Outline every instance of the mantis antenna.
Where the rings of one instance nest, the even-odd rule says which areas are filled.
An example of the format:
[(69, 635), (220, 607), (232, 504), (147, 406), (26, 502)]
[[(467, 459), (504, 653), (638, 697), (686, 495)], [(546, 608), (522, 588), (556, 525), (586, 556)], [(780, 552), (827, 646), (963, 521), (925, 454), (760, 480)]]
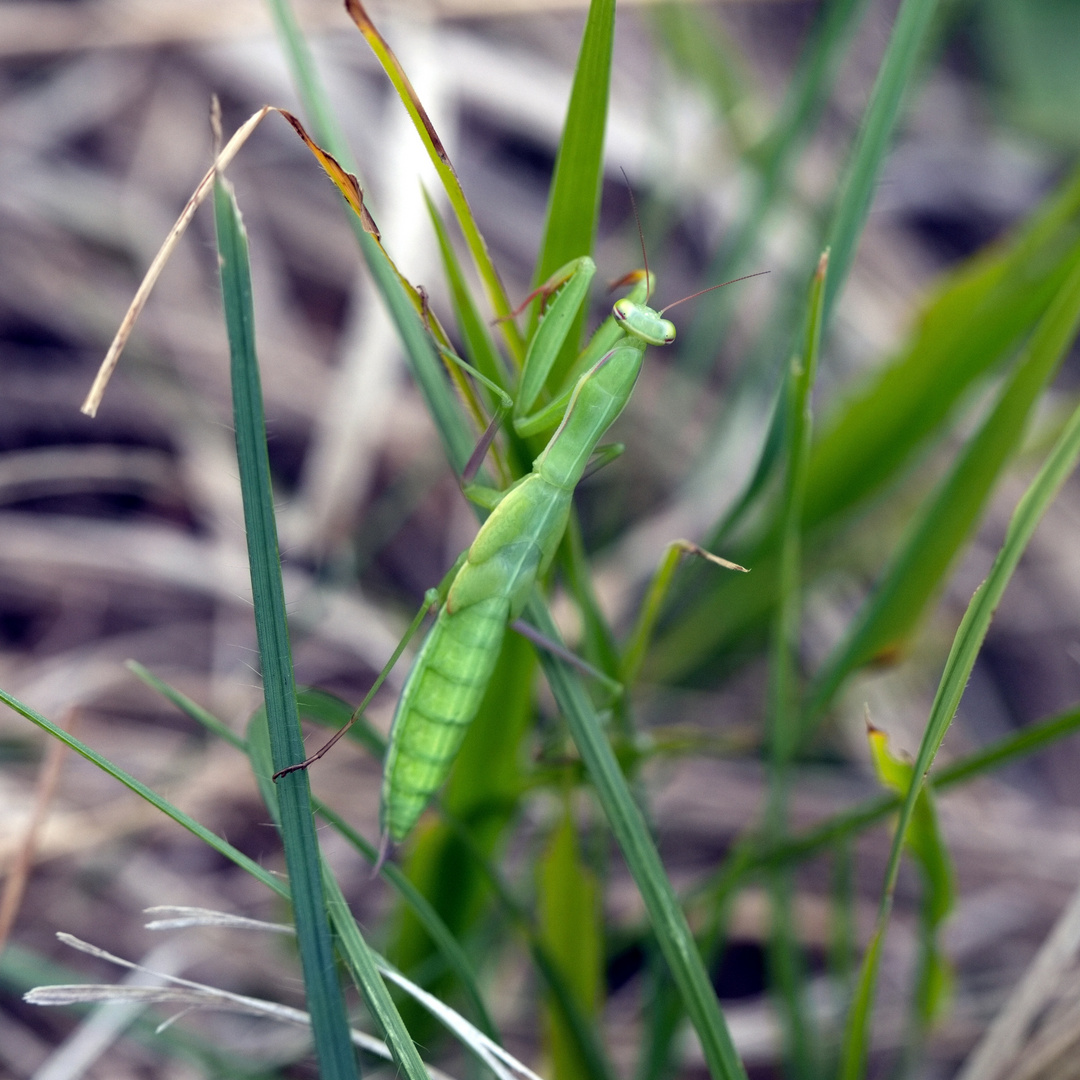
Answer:
[(646, 247), (640, 217), (636, 205), (636, 201), (632, 187), (624, 168), (619, 167), (627, 187), (633, 213), (639, 235), (639, 239), (642, 252), (646, 279), (646, 292), (644, 303), (647, 307), (651, 291), (651, 278), (649, 272)]
[(681, 303), (694, 299), (704, 294), (734, 283), (770, 273), (768, 270), (764, 270), (741, 276), (706, 288), (682, 298), (667, 305), (658, 312), (659, 315), (663, 315), (667, 311)]
[[(651, 278), (649, 272), (646, 248), (640, 216), (637, 209), (634, 192), (624, 168), (620, 167), (628, 192), (638, 232), (643, 258), (646, 281), (646, 294), (643, 306), (647, 306), (651, 291)], [(663, 316), (665, 312), (682, 303), (696, 298), (709, 292), (737, 282), (766, 274), (771, 271), (765, 270), (737, 277), (701, 290), (673, 302), (658, 311), (658, 315)]]

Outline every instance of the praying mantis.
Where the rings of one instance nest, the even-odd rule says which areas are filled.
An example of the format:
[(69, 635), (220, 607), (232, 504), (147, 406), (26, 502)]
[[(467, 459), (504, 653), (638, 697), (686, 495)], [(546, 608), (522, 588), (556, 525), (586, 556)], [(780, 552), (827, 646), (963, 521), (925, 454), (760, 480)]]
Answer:
[(585, 255), (562, 267), (537, 292), (546, 296), (556, 293), (530, 342), (514, 407), (513, 424), (519, 436), (543, 431), (557, 421), (554, 432), (533, 463), (532, 471), (505, 491), (483, 497), (492, 512), (456, 566), (444, 603), (414, 662), (396, 707), (384, 766), (379, 818), (384, 838), (397, 843), (408, 835), (429, 801), (444, 782), (491, 679), (507, 625), (522, 613), (535, 583), (547, 572), (566, 528), (574, 492), (602, 438), (630, 400), (648, 346), (669, 345), (677, 336), (674, 324), (658, 312), (647, 305), (652, 281), (647, 267), (629, 296), (618, 300), (570, 372), (569, 389), (535, 413), (530, 413), (586, 295), (596, 268), (592, 259)]
[[(615, 284), (632, 284), (630, 295), (619, 300), (570, 369), (565, 390), (534, 409), (586, 297), (597, 267), (589, 256), (581, 256), (562, 267), (525, 301), (542, 295), (547, 307), (529, 342), (512, 407), (513, 429), (523, 439), (553, 432), (533, 463), (532, 471), (501, 492), (467, 484), (465, 494), (492, 512), (446, 578), (446, 593), (429, 591), (430, 604), (441, 601), (440, 609), (408, 675), (394, 715), (384, 766), (380, 811), (383, 846), (405, 839), (447, 776), (490, 681), (507, 626), (519, 618), (535, 585), (549, 569), (567, 526), (574, 490), (586, 471), (602, 437), (624, 409), (635, 387), (647, 347), (671, 344), (677, 332), (663, 312), (704, 293), (767, 272), (745, 275), (697, 292), (656, 311), (648, 305), (652, 284), (642, 239), (645, 266)], [(276, 110), (293, 126), (377, 242), (379, 233), (366, 210), (357, 181), (313, 141), (293, 114), (266, 106), (246, 122), (225, 147), (189, 201), (143, 281), (82, 408), (92, 416), (131, 329), (162, 266), (213, 181), (265, 115)], [(357, 721), (420, 623), (419, 615), (350, 721), (312, 757), (279, 771), (274, 779), (315, 762)], [(745, 570), (686, 541), (677, 541), (668, 552), (691, 551), (729, 569)], [(479, 444), (465, 477), (479, 464), (496, 431), (498, 414)], [(508, 404), (509, 396), (435, 341), (440, 353), (483, 379)]]

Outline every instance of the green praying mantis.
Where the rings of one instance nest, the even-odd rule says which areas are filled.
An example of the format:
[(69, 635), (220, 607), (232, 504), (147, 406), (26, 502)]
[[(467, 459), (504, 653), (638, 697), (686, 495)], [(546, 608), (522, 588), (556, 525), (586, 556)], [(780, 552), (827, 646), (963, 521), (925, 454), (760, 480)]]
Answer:
[[(520, 312), (537, 294), (550, 300), (529, 344), (511, 414), (515, 433), (526, 438), (555, 428), (527, 474), (502, 492), (467, 484), (465, 494), (491, 510), (472, 543), (447, 574), (445, 591), (430, 590), (425, 607), (440, 603), (438, 614), (414, 661), (397, 704), (384, 763), (380, 808), (382, 851), (407, 837), (437, 790), (443, 785), (490, 682), (507, 627), (520, 616), (534, 587), (549, 569), (567, 526), (573, 494), (595, 454), (600, 441), (627, 404), (636, 383), (647, 347), (669, 345), (676, 337), (676, 326), (662, 315), (672, 307), (710, 291), (767, 272), (745, 275), (687, 296), (658, 311), (648, 306), (653, 279), (646, 265), (615, 284), (634, 283), (630, 295), (618, 300), (569, 371), (566, 389), (546, 405), (533, 410), (586, 297), (597, 267), (589, 256), (581, 256), (560, 269), (525, 301)], [(682, 540), (672, 548), (692, 551), (728, 569), (743, 569)], [(312, 757), (277, 774), (303, 768), (320, 758), (344, 733), (344, 727)], [(495, 429), (494, 422), (466, 470), (465, 479), (477, 468)], [(407, 642), (409, 633), (352, 719), (357, 719)]]
[[(662, 313), (704, 293), (768, 271), (745, 275), (687, 296), (658, 311), (647, 306), (653, 284), (642, 239), (645, 266), (615, 284), (632, 284), (630, 295), (618, 301), (570, 369), (564, 390), (536, 408), (556, 361), (585, 301), (596, 269), (592, 259), (583, 255), (564, 266), (526, 300), (542, 295), (547, 306), (528, 344), (515, 399), (488, 383), (512, 409), (513, 429), (523, 439), (552, 432), (529, 472), (503, 492), (467, 485), (466, 495), (492, 510), (473, 542), (444, 580), (447, 589), (430, 590), (424, 607), (350, 721), (314, 755), (275, 774), (276, 778), (319, 760), (361, 715), (419, 626), (425, 610), (439, 601), (440, 609), (408, 676), (393, 719), (382, 784), (380, 822), (385, 844), (404, 839), (447, 776), (492, 675), (507, 626), (520, 616), (535, 584), (548, 570), (566, 529), (574, 490), (593, 458), (601, 438), (623, 410), (634, 389), (647, 347), (671, 344), (677, 331)], [(380, 236), (366, 209), (358, 182), (309, 136), (300, 121), (287, 111), (264, 106), (236, 131), (195, 190), (143, 280), (83, 404), (83, 412), (93, 416), (133, 326), (163, 266), (215, 179), (266, 115), (279, 111), (307, 145), (377, 243)], [(478, 467), (497, 429), (498, 413), (480, 442), (465, 476)], [(668, 552), (692, 551), (730, 569), (745, 569), (679, 540)], [(573, 655), (519, 627), (536, 642), (570, 659)], [(440, 353), (485, 380), (435, 339)], [(422, 293), (417, 302), (426, 318)]]
[(397, 843), (406, 837), (448, 774), (490, 681), (507, 626), (522, 613), (535, 583), (547, 572), (567, 526), (573, 494), (605, 433), (626, 406), (638, 377), (647, 347), (671, 344), (677, 332), (673, 324), (659, 312), (647, 306), (652, 282), (647, 266), (629, 296), (619, 300), (570, 371), (568, 389), (543, 408), (530, 413), (585, 299), (596, 268), (587, 255), (564, 266), (536, 293), (555, 296), (530, 341), (513, 410), (514, 428), (522, 436), (556, 427), (528, 474), (509, 488), (483, 499), (493, 510), (456, 566), (443, 604), (415, 660), (397, 704), (384, 765), (380, 815), (383, 838)]

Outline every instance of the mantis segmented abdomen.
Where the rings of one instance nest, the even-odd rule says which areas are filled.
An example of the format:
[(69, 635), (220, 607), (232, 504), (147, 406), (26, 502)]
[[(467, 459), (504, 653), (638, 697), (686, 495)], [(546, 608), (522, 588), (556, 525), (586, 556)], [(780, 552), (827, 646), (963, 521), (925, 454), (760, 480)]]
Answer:
[(572, 492), (534, 471), (505, 495), (480, 530), (452, 584), (445, 602), (410, 672), (396, 710), (384, 771), (381, 814), (381, 829), (396, 842), (408, 834), (432, 795), (445, 779), (470, 722), (475, 717), (494, 668), (508, 621), (520, 614), (537, 577), (549, 566), (566, 524)]
[(445, 775), (445, 763), (453, 761), (490, 680), (506, 628), (510, 606), (507, 598), (494, 596), (452, 613), (444, 605), (422, 646), (400, 699), (394, 723), (401, 731), (391, 743), (384, 767), (382, 828), (396, 841), (405, 837)]

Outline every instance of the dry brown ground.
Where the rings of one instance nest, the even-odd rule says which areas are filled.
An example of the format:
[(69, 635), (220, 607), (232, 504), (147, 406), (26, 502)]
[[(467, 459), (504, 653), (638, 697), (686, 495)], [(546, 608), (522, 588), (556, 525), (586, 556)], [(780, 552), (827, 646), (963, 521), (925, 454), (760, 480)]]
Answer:
[[(131, 677), (122, 662), (134, 657), (239, 728), (259, 701), (211, 228), (201, 216), (164, 275), (96, 420), (77, 408), (139, 276), (208, 161), (208, 96), (220, 95), (230, 128), (265, 101), (294, 108), (295, 97), (260, 3), (115, 0), (0, 5), (0, 685), (79, 736), (250, 854), (277, 867), (277, 846), (241, 757), (200, 733)], [(457, 494), (342, 222), (336, 196), (283, 123), (268, 122), (231, 169), (253, 242), (263, 375), (282, 510), (298, 678), (356, 700), (390, 651), (414, 602), (468, 540), (472, 518)], [(445, 3), (446, 21), (382, 20), (450, 147), (512, 293), (523, 293), (543, 214), (544, 188), (581, 22), (577, 13), (505, 14), (527, 4)], [(933, 75), (889, 168), (842, 313), (832, 379), (881, 357), (896, 341), (931, 275), (1033, 207), (1053, 176), (1054, 158), (992, 126), (977, 82), (954, 61)], [(958, 976), (956, 1004), (935, 1040), (928, 1076), (950, 1076), (1029, 964), (1080, 878), (1080, 792), (1073, 744), (941, 800), (963, 898), (947, 933)], [(11, 940), (18, 947), (110, 980), (115, 974), (59, 947), (53, 933), (63, 929), (134, 960), (159, 945), (142, 927), (142, 908), (169, 902), (275, 917), (266, 891), (71, 754), (31, 849), (29, 878)], [(701, 100), (667, 73), (639, 18), (621, 16), (608, 176), (625, 167), (637, 189), (661, 193), (674, 230), (662, 255), (665, 294), (688, 292), (740, 189)], [(1076, 488), (1050, 514), (1003, 608), (947, 749), (952, 754), (1073, 703), (1080, 696)], [(439, 274), (414, 179), (425, 167), (399, 107), (336, 2), (311, 1), (302, 8), (362, 167), (384, 238), (412, 280), (436, 282)], [(949, 595), (921, 653), (897, 672), (859, 685), (834, 746), (851, 764), (807, 771), (794, 804), (797, 822), (812, 822), (873, 791), (858, 731), (863, 699), (901, 745), (913, 751), (954, 619), (987, 564), (1018, 488), (1007, 492)], [(653, 770), (655, 820), (677, 884), (686, 886), (710, 868), (759, 808), (763, 780), (754, 762), (716, 758)], [(658, 447), (642, 468), (634, 531), (600, 562), (604, 596), (617, 611), (655, 561), (658, 539), (696, 512), (677, 484), (715, 402), (669, 418), (648, 411), (666, 396), (662, 364), (643, 382), (632, 417)], [(251, 935), (187, 935), (161, 963), (216, 985), (296, 1002), (297, 970), (286, 949)], [(27, 841), (45, 742), (16, 715), (0, 716), (0, 873), (10, 880)], [(807, 11), (799, 3), (735, 6), (726, 16), (767, 101), (777, 100)], [(800, 183), (807, 201), (826, 190), (888, 27), (891, 5), (876, 5)], [(11, 982), (0, 1010), (0, 1074), (36, 1076), (74, 1028), (72, 1018), (24, 1006)], [(655, 712), (744, 734), (760, 718), (760, 669), (720, 693), (670, 695)], [(378, 769), (346, 749), (318, 769), (317, 788), (374, 837)], [(906, 878), (884, 979), (880, 1045), (894, 1045), (912, 946), (913, 884)], [(100, 1077), (195, 1075), (147, 1043), (118, 1040), (83, 1068)], [(241, 1053), (288, 1059), (296, 1035), (215, 1016), (189, 1025)], [(739, 1048), (767, 1075), (777, 1047), (768, 1005), (751, 995), (729, 1010)], [(610, 181), (600, 252), (602, 273), (636, 261), (624, 192)], [(803, 937), (819, 954), (827, 944), (827, 867), (808, 869), (798, 900)], [(526, 1054), (532, 1045), (531, 986), (500, 970), (498, 1012)], [(372, 928), (387, 898), (350, 854), (330, 843), (351, 899)], [(859, 844), (860, 917), (871, 918), (888, 839), (880, 830)], [(612, 998), (609, 1024), (620, 1061), (630, 1069), (638, 1001), (630, 990)], [(752, 947), (766, 933), (763, 898), (749, 891), (736, 908), (734, 937)], [(1062, 994), (1066, 1048), (1076, 987), (1065, 963), (1042, 984)], [(632, 884), (616, 879), (609, 899), (613, 920), (638, 911)], [(793, 211), (771, 238), (776, 264), (803, 224)], [(1031, 1059), (1030, 1076), (1074, 1076)], [(832, 606), (813, 615), (826, 634)], [(391, 694), (375, 712), (386, 723)]]

